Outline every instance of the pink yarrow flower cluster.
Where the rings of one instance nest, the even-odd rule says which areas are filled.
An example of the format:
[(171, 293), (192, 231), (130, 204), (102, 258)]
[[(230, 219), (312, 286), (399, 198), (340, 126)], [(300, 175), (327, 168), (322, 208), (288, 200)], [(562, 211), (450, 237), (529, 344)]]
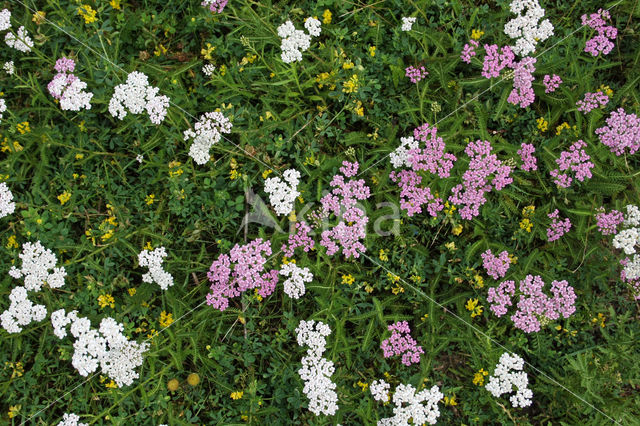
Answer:
[(525, 57), (514, 65), (514, 77), (513, 88), (507, 100), (510, 103), (525, 108), (535, 101), (535, 94), (533, 90), (532, 83), (535, 79), (533, 75), (535, 68), (534, 64), (536, 63), (537, 59), (533, 57)]
[(485, 44), (484, 46), (486, 53), (483, 63), (483, 69), (482, 74), (485, 78), (489, 79), (493, 77), (497, 77), (500, 75), (500, 71), (505, 68), (513, 68), (514, 64), (515, 56), (510, 46), (505, 46), (501, 48), (500, 53), (498, 53), (498, 45), (489, 45)]
[(401, 190), (400, 197), (400, 207), (405, 210), (410, 217), (416, 214), (422, 213), (422, 206), (427, 203), (427, 210), (432, 217), (436, 217), (439, 211), (443, 210), (444, 206), (441, 198), (433, 196), (429, 187), (421, 187), (422, 177), (412, 170), (402, 170), (398, 172), (394, 171), (390, 172), (390, 179), (397, 183)]
[(494, 255), (490, 249), (485, 252), (481, 254), (483, 261), (483, 265), (488, 275), (492, 277), (496, 280), (505, 276), (510, 266), (510, 262), (509, 255), (507, 251), (503, 251), (497, 256)]
[[(491, 153), (492, 148), (489, 141), (476, 140), (476, 142), (472, 142), (466, 147), (465, 152), (471, 159), (468, 170), (462, 176), (463, 183), (455, 186), (452, 190), (452, 194), (448, 199), (453, 203), (462, 207), (459, 211), (462, 218), (470, 220), (479, 214), (479, 209), (486, 201), (485, 194), (494, 189), (498, 191), (514, 181), (510, 176), (513, 167), (504, 164), (502, 161), (498, 160), (496, 155)], [(492, 174), (494, 179), (489, 180)]]
[(589, 92), (585, 93), (583, 100), (577, 100), (576, 104), (578, 111), (583, 112), (585, 115), (591, 111), (596, 108), (605, 106), (609, 102), (609, 98), (606, 94), (601, 91), (591, 93)]
[[(543, 292), (544, 282), (540, 276), (527, 275), (519, 284), (519, 300), (516, 305), (517, 311), (510, 317), (515, 326), (527, 333), (540, 331), (541, 327), (540, 319), (555, 320), (560, 317), (569, 318), (576, 310), (575, 305), (576, 297), (573, 287), (565, 280), (560, 281), (554, 280), (551, 284), (551, 297)], [(487, 301), (493, 304), (489, 307), (495, 315), (499, 317), (507, 313), (507, 307), (513, 304), (511, 298), (515, 296), (515, 281), (510, 280), (502, 282), (497, 288), (489, 288)]]
[(326, 218), (332, 213), (339, 219), (339, 223), (331, 229), (322, 231), (320, 245), (327, 248), (327, 254), (332, 255), (341, 250), (345, 258), (353, 257), (357, 258), (367, 250), (361, 241), (366, 235), (366, 225), (369, 219), (364, 211), (356, 205), (359, 200), (367, 200), (370, 196), (370, 190), (363, 179), (344, 179), (356, 176), (359, 166), (357, 162), (352, 163), (344, 161), (339, 174), (334, 175), (331, 181), (332, 191), (321, 199), (323, 214)]
[(599, 231), (604, 235), (613, 235), (617, 234), (618, 230), (618, 226), (624, 222), (624, 217), (623, 213), (617, 210), (613, 210), (606, 214), (604, 207), (600, 207), (596, 216), (597, 226)]
[(555, 241), (561, 237), (571, 229), (572, 224), (569, 218), (560, 219), (558, 209), (556, 209), (551, 213), (547, 215), (552, 221), (551, 225), (547, 230), (547, 237), (549, 242)]
[(590, 156), (583, 150), (587, 145), (584, 141), (580, 140), (571, 145), (569, 151), (563, 151), (558, 159), (555, 160), (560, 168), (550, 171), (550, 175), (554, 177), (554, 182), (558, 187), (567, 188), (572, 184), (572, 178), (566, 173), (562, 173), (570, 170), (575, 173), (575, 178), (581, 182), (588, 178), (592, 177), (591, 169), (594, 167)]
[(381, 346), (385, 359), (393, 356), (402, 355), (402, 364), (409, 366), (412, 364), (420, 362), (420, 355), (424, 353), (424, 351), (410, 335), (411, 330), (410, 329), (407, 321), (400, 321), (388, 326), (388, 330), (392, 332), (392, 334), (389, 338), (382, 341)]
[(410, 66), (405, 69), (405, 76), (409, 78), (412, 83), (417, 83), (423, 79), (429, 74), (426, 70), (424, 66), (416, 67)]
[(610, 15), (608, 10), (599, 9), (597, 13), (593, 13), (588, 16), (585, 14), (581, 16), (582, 24), (588, 26), (596, 31), (597, 35), (586, 42), (584, 51), (595, 57), (601, 53), (604, 55), (610, 53), (614, 46), (614, 43), (610, 40), (615, 40), (617, 37), (617, 30), (614, 26), (607, 25), (606, 20), (610, 20)]
[(259, 296), (266, 297), (273, 293), (278, 281), (278, 270), (272, 270), (264, 273), (264, 266), (272, 252), (270, 242), (258, 238), (243, 246), (236, 244), (231, 250), (229, 254), (221, 254), (218, 259), (213, 262), (207, 276), (212, 283), (210, 287), (211, 291), (206, 297), (207, 304), (223, 312), (228, 307), (230, 298), (236, 297), (247, 290), (257, 288)]
[(229, 0), (204, 0), (201, 4), (201, 6), (208, 8), (211, 12), (216, 13), (221, 13), (227, 4)]
[(58, 73), (52, 79), (47, 86), (48, 91), (54, 98), (59, 100), (61, 109), (66, 110), (78, 111), (81, 109), (91, 109), (90, 101), (94, 94), (85, 92), (87, 84), (74, 75), (75, 63), (72, 59), (62, 57), (56, 61), (54, 68)]
[(427, 123), (425, 123), (414, 130), (414, 140), (424, 142), (425, 148), (416, 148), (408, 150), (408, 162), (412, 167), (414, 171), (426, 170), (433, 174), (438, 174), (439, 177), (445, 178), (450, 176), (450, 171), (457, 157), (450, 153), (445, 153), (446, 146), (442, 138), (437, 135), (437, 128), (431, 126)]
[(461, 53), (461, 60), (466, 63), (471, 63), (472, 56), (476, 56), (476, 50), (474, 50), (478, 47), (479, 43), (475, 40), (471, 39), (470, 38), (469, 43), (465, 44)]
[(309, 235), (311, 228), (306, 222), (302, 221), (296, 223), (295, 228), (296, 232), (289, 235), (287, 244), (282, 244), (282, 250), (287, 257), (293, 257), (295, 248), (302, 248), (304, 252), (308, 252), (314, 248), (315, 242)]
[(640, 149), (640, 119), (633, 113), (627, 114), (622, 107), (617, 110), (612, 112), (610, 116), (606, 121), (607, 125), (597, 129), (595, 131), (599, 138), (600, 142), (609, 148), (611, 152), (618, 156), (622, 155), (627, 149), (629, 154), (633, 154)]
[(522, 162), (521, 169), (525, 171), (533, 171), (537, 170), (537, 159), (532, 155), (535, 151), (535, 147), (531, 144), (525, 143), (521, 143), (521, 149), (516, 152), (520, 155)]
[(556, 91), (563, 82), (561, 78), (557, 75), (553, 73), (553, 76), (547, 74), (543, 78), (543, 83), (545, 87), (545, 93), (551, 93)]

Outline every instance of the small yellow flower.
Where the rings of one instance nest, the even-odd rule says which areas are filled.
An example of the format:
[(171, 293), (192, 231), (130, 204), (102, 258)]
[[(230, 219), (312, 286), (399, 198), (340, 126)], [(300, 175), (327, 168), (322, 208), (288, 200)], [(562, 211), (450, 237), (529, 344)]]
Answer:
[(421, 317), (421, 321), (425, 321), (427, 318), (428, 320), (429, 314), (426, 314)]
[(18, 132), (21, 134), (29, 133), (31, 131), (30, 126), (28, 121), (26, 121), (24, 122), (18, 123), (16, 127)]
[(457, 250), (456, 245), (455, 247), (455, 242), (451, 241), (452, 242), (445, 243), (444, 245), (448, 250), (453, 252), (453, 251)]
[(417, 283), (421, 282), (422, 278), (420, 275), (414, 274), (410, 276), (410, 280), (415, 283)]
[(570, 127), (568, 123), (567, 122), (563, 122), (563, 123), (556, 127), (556, 135), (558, 135), (565, 129), (570, 129)]
[(452, 233), (456, 236), (460, 235), (463, 229), (463, 226), (460, 224), (459, 224), (452, 228)]
[(329, 9), (325, 9), (322, 16), (323, 16), (323, 24), (330, 24), (332, 20), (332, 14), (330, 10)]
[(458, 405), (456, 400), (455, 399), (455, 395), (454, 395), (451, 397), (445, 396), (444, 399), (444, 404), (447, 406), (453, 406)]
[(346, 275), (342, 275), (342, 284), (346, 284), (351, 285), (353, 284), (355, 280), (354, 277), (350, 274)]
[(483, 277), (477, 274), (473, 276), (474, 280), (474, 288), (481, 288), (484, 286), (484, 282)]
[(150, 241), (148, 241), (144, 247), (145, 250), (153, 250), (153, 248)]
[(525, 207), (524, 207), (522, 211), (522, 216), (526, 218), (529, 217), (530, 217), (534, 214), (535, 210), (535, 206), (533, 205), (529, 205)]
[(387, 261), (389, 260), (388, 255), (388, 249), (386, 252), (384, 249), (380, 249), (379, 254), (379, 259), (382, 261)]
[(376, 51), (376, 46), (369, 46), (368, 51), (369, 49), (369, 53), (371, 57), (375, 57)]
[(395, 288), (394, 286), (391, 290), (394, 295), (396, 295), (404, 292), (404, 288), (398, 284), (397, 283)]
[(10, 235), (7, 241), (6, 248), (10, 249), (11, 248), (18, 248), (18, 245), (16, 239), (16, 235)]
[(262, 176), (263, 179), (265, 179), (274, 171), (270, 169), (263, 171)]
[(614, 93), (612, 89), (607, 85), (601, 85), (599, 91), (602, 92), (611, 98), (612, 97)]
[(77, 10), (78, 15), (79, 15), (84, 18), (85, 22), (85, 24), (90, 24), (97, 21), (96, 14), (97, 12), (89, 5), (81, 5)]
[(344, 82), (343, 83), (343, 87), (342, 91), (345, 93), (355, 93), (357, 92), (359, 87), (359, 82), (357, 74), (353, 74), (349, 80)]
[(160, 315), (159, 321), (160, 327), (165, 328), (171, 325), (174, 321), (172, 313), (167, 313), (163, 310)]
[(390, 272), (387, 273), (387, 278), (393, 283), (397, 283), (400, 279), (400, 277), (399, 276), (394, 274)]
[(596, 317), (592, 318), (591, 321), (593, 325), (599, 324), (603, 329), (605, 326), (605, 322), (606, 318), (603, 313), (598, 313), (597, 319)]
[(113, 388), (118, 388), (117, 384), (112, 380), (110, 380), (110, 382), (105, 384), (105, 387), (110, 389)]
[(14, 405), (9, 407), (8, 413), (8, 417), (11, 419), (17, 416), (20, 411), (21, 407), (21, 406), (19, 403), (18, 405)]
[(98, 297), (98, 302), (100, 306), (101, 309), (106, 308), (104, 307), (110, 306), (112, 309), (115, 308), (115, 300), (111, 294), (103, 294)]
[(168, 384), (167, 382), (167, 387), (169, 391), (173, 392), (177, 390), (179, 387), (179, 382), (176, 378), (169, 380)]
[(364, 393), (370, 384), (360, 381), (358, 381), (357, 384), (362, 390)]
[(546, 132), (548, 129), (548, 121), (547, 121), (542, 117), (541, 117), (536, 120), (537, 126), (538, 129), (542, 132)]
[(211, 45), (210, 43), (206, 43), (206, 48), (201, 49), (201, 55), (202, 53), (204, 59), (207, 60), (213, 60), (212, 56), (211, 55), (216, 48), (216, 47)]
[[(165, 55), (166, 54), (168, 50), (161, 44), (159, 44), (157, 48), (154, 51), (154, 55), (157, 56)], [(174, 79), (174, 85), (175, 83), (176, 79), (175, 81)]]
[(227, 70), (227, 69), (226, 65), (222, 64), (219, 69), (220, 71), (220, 75), (223, 76), (226, 74)]
[(477, 40), (481, 38), (484, 33), (484, 31), (473, 29), (472, 32), (471, 38), (475, 40)]
[(200, 378), (198, 374), (196, 373), (191, 373), (187, 378), (187, 383), (192, 386), (197, 386), (200, 382)]
[(521, 220), (519, 224), (520, 228), (525, 230), (525, 231), (530, 233), (533, 225), (529, 218), (525, 218)]
[(471, 312), (471, 316), (472, 318), (476, 316), (481, 315), (483, 311), (483, 306), (478, 306), (478, 300), (477, 298), (475, 299), (468, 299), (468, 300), (465, 306), (466, 309)]
[(33, 14), (32, 19), (32, 21), (38, 25), (40, 25), (45, 22), (45, 19), (46, 13), (42, 11), (37, 11)]
[(130, 296), (134, 296), (135, 295), (137, 291), (136, 288), (129, 288), (127, 291)]
[(354, 112), (359, 116), (364, 116), (364, 109), (361, 101), (357, 100), (359, 101), (355, 101), (356, 105), (354, 109)]
[(75, 159), (78, 160), (80, 160), (84, 158), (84, 154), (80, 153), (79, 153), (75, 155)]
[(120, 1), (122, 0), (111, 0), (109, 4), (113, 9), (120, 10), (121, 8)]
[(71, 193), (67, 191), (64, 191), (62, 194), (58, 195), (57, 199), (58, 199), (61, 205), (63, 205), (70, 200), (71, 196)]
[(148, 205), (150, 205), (154, 203), (155, 195), (153, 194), (148, 194), (145, 199), (145, 203)]
[(484, 384), (484, 376), (488, 376), (488, 372), (481, 368), (478, 372), (474, 373), (473, 384), (479, 386), (483, 386)]
[(230, 394), (231, 399), (236, 400), (241, 399), (243, 395), (243, 391), (235, 391)]

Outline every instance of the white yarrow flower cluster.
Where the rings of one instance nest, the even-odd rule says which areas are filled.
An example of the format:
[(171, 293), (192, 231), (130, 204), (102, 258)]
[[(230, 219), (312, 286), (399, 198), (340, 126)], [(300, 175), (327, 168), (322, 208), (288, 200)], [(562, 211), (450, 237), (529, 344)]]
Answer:
[(203, 66), (202, 71), (206, 76), (211, 77), (216, 68), (215, 65), (211, 64), (207, 64)]
[(20, 286), (13, 288), (9, 296), (10, 302), (10, 307), (0, 315), (0, 323), (5, 330), (9, 333), (18, 333), (22, 331), (22, 327), (34, 322), (41, 322), (46, 316), (46, 306), (33, 304), (27, 297), (27, 288)]
[(321, 357), (326, 347), (326, 337), (332, 332), (326, 324), (312, 320), (308, 321), (301, 320), (296, 330), (298, 346), (308, 346), (307, 354), (301, 360), (302, 366), (298, 371), (301, 378), (305, 383), (303, 390), (309, 400), (309, 410), (317, 416), (321, 414), (332, 415), (338, 410), (337, 401), (336, 386), (329, 377), (336, 371), (333, 362)]
[(4, 31), (10, 28), (11, 26), (10, 17), (11, 19), (11, 12), (7, 9), (3, 9), (0, 13), (0, 31)]
[(409, 420), (412, 420), (412, 424), (417, 425), (426, 423), (435, 424), (440, 414), (437, 404), (444, 396), (440, 391), (438, 386), (434, 386), (430, 389), (425, 389), (417, 393), (415, 388), (411, 385), (399, 384), (394, 391), (393, 402), (395, 406), (393, 410), (395, 416), (381, 419), (378, 423), (378, 426), (402, 426), (409, 425)]
[(305, 20), (305, 27), (310, 34), (306, 34), (303, 30), (297, 30), (290, 20), (280, 25), (277, 29), (278, 34), (281, 39), (281, 57), (284, 63), (290, 63), (302, 60), (302, 53), (310, 47), (311, 37), (319, 36), (321, 32), (321, 24), (319, 20), (310, 17)]
[(14, 62), (12, 61), (7, 61), (9, 62), (5, 62), (3, 66), (4, 71), (9, 75), (13, 75), (15, 71)]
[(127, 110), (133, 114), (139, 114), (146, 110), (152, 124), (160, 124), (165, 118), (169, 104), (169, 99), (166, 95), (158, 96), (159, 89), (148, 84), (148, 79), (146, 75), (137, 71), (129, 73), (125, 84), (116, 85), (114, 93), (109, 103), (109, 111), (111, 115), (121, 120), (127, 115)]
[(370, 386), (370, 390), (375, 400), (382, 402), (386, 402), (389, 400), (389, 396), (390, 384), (383, 379), (379, 379), (372, 382)]
[(77, 415), (73, 413), (65, 413), (62, 420), (56, 425), (59, 426), (89, 426), (87, 425), (89, 424), (80, 422), (80, 417)]
[(195, 124), (193, 129), (186, 130), (183, 134), (185, 141), (192, 139), (193, 141), (190, 147), (189, 154), (197, 164), (202, 165), (208, 162), (210, 158), (209, 152), (211, 147), (221, 139), (223, 133), (230, 133), (232, 125), (229, 119), (220, 112), (209, 112), (200, 116), (200, 118)]
[(635, 280), (640, 279), (640, 256), (638, 255), (636, 246), (640, 244), (640, 209), (634, 205), (626, 205), (627, 212), (625, 216), (622, 224), (626, 229), (621, 230), (613, 237), (612, 244), (615, 248), (623, 250), (626, 255), (634, 255), (632, 258), (627, 260), (623, 269), (626, 280)]
[(142, 354), (147, 351), (149, 346), (147, 342), (140, 344), (129, 340), (123, 335), (124, 325), (109, 317), (103, 318), (98, 330), (92, 328), (89, 319), (77, 316), (77, 311), (72, 311), (67, 314), (62, 309), (52, 313), (51, 317), (54, 333), (57, 337), (62, 338), (66, 336), (66, 326), (71, 323), (70, 332), (76, 339), (73, 344), (74, 350), (72, 358), (72, 364), (81, 375), (85, 377), (92, 373), (100, 366), (102, 372), (114, 381), (118, 387), (131, 385), (139, 376), (135, 369), (142, 364), (143, 360)]
[(174, 282), (172, 275), (163, 269), (162, 264), (167, 256), (165, 247), (159, 247), (152, 251), (146, 250), (147, 249), (141, 251), (138, 256), (138, 260), (140, 267), (149, 267), (149, 272), (143, 275), (142, 278), (144, 282), (151, 283), (156, 282), (162, 290), (167, 290), (168, 287), (173, 286)]
[[(29, 291), (39, 291), (45, 282), (52, 288), (58, 288), (63, 286), (66, 273), (64, 266), (59, 268), (55, 267), (58, 259), (50, 249), (45, 249), (39, 241), (33, 243), (27, 242), (22, 247), (22, 252), (19, 256), (22, 261), (22, 265), (20, 269), (13, 265), (9, 271), (9, 275), (17, 279), (24, 277), (24, 287)], [(54, 271), (51, 273), (47, 272), (50, 268)]]
[(401, 30), (406, 32), (411, 30), (413, 25), (416, 21), (416, 17), (402, 17), (402, 23)]
[(313, 276), (308, 267), (300, 268), (295, 263), (292, 262), (282, 265), (279, 274), (289, 278), (284, 281), (284, 291), (290, 298), (298, 299), (305, 294), (305, 283), (309, 283), (313, 280)]
[(406, 167), (410, 168), (413, 166), (408, 162), (409, 156), (409, 151), (413, 149), (419, 149), (419, 142), (415, 140), (413, 136), (407, 137), (400, 137), (401, 145), (396, 148), (393, 152), (389, 154), (390, 160), (394, 168)]
[[(545, 11), (540, 6), (537, 0), (513, 0), (510, 6), (510, 11), (518, 16), (505, 24), (504, 31), (508, 36), (516, 40), (516, 44), (512, 48), (513, 52), (518, 55), (525, 56), (534, 52), (537, 42), (547, 40), (553, 33), (554, 28), (550, 21), (546, 19), (539, 23), (539, 20), (544, 17)], [(522, 12), (526, 9), (526, 13)]]
[(72, 74), (58, 73), (48, 86), (49, 91), (55, 98), (59, 99), (61, 110), (79, 111), (81, 109), (91, 109), (90, 102), (93, 96), (92, 92), (84, 92), (88, 85)]
[[(10, 214), (13, 214), (15, 210), (15, 203), (13, 200), (13, 195), (5, 182), (1, 182), (0, 185), (0, 218), (4, 217)], [(4, 100), (0, 100), (0, 105), (4, 105)], [(0, 116), (1, 119), (1, 113)]]
[(0, 121), (3, 117), (3, 113), (7, 110), (6, 103), (4, 99), (0, 98)]
[(265, 192), (269, 194), (270, 203), (278, 215), (288, 215), (294, 208), (295, 199), (301, 194), (296, 190), (301, 176), (297, 170), (293, 169), (288, 169), (283, 174), (284, 180), (279, 177), (275, 177), (265, 180)]
[(533, 393), (528, 387), (528, 375), (523, 371), (524, 360), (516, 354), (511, 355), (505, 351), (500, 358), (493, 375), (489, 377), (489, 381), (485, 387), (494, 397), (499, 397), (503, 394), (513, 392), (513, 385), (517, 388), (516, 394), (511, 396), (510, 400), (513, 406), (523, 408), (532, 404)]
[(10, 32), (5, 35), (5, 41), (8, 46), (25, 53), (28, 53), (34, 45), (33, 41), (29, 36), (24, 26), (19, 26), (18, 30), (16, 35)]

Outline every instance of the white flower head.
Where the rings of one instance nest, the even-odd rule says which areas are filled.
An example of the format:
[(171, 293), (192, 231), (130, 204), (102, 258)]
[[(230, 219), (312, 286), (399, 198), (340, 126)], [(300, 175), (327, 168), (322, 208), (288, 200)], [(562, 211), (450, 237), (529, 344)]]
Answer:
[(401, 143), (389, 156), (391, 163), (394, 168), (407, 167), (413, 167), (409, 161), (409, 151), (413, 149), (419, 149), (419, 142), (415, 140), (413, 136), (408, 137), (400, 137)]
[(389, 396), (390, 384), (383, 379), (379, 379), (372, 382), (370, 386), (370, 390), (375, 400), (382, 402), (386, 402), (389, 400)]
[[(15, 210), (15, 203), (13, 200), (13, 195), (5, 182), (1, 182), (0, 185), (0, 218), (4, 217), (10, 214), (13, 214)], [(0, 99), (0, 106), (4, 106), (4, 100)], [(1, 113), (0, 116), (1, 119)]]
[(265, 192), (269, 194), (270, 203), (278, 215), (286, 215), (293, 212), (295, 200), (300, 194), (297, 190), (301, 173), (294, 169), (288, 169), (283, 174), (283, 179), (279, 177), (275, 177), (265, 180)]
[(121, 120), (127, 115), (127, 111), (133, 114), (139, 114), (146, 110), (152, 124), (160, 124), (165, 118), (170, 101), (168, 97), (163, 95), (158, 96), (159, 89), (148, 84), (148, 79), (146, 75), (135, 70), (128, 75), (126, 83), (118, 85), (114, 88), (114, 93), (109, 103), (109, 111), (111, 115)]
[(531, 405), (533, 396), (532, 392), (528, 387), (528, 379), (527, 374), (523, 371), (524, 360), (516, 354), (511, 355), (506, 352), (500, 357), (499, 363), (497, 364), (493, 375), (489, 377), (489, 381), (485, 387), (493, 396), (498, 397), (506, 393), (512, 393), (514, 385), (517, 389), (516, 394), (511, 396), (510, 401), (514, 407), (525, 407)]
[(11, 19), (11, 12), (7, 9), (3, 9), (0, 13), (0, 31), (4, 31), (10, 28), (11, 26), (10, 17)]
[(223, 133), (230, 133), (232, 126), (230, 120), (221, 113), (216, 111), (203, 114), (195, 124), (193, 129), (186, 130), (183, 134), (185, 141), (189, 140), (193, 140), (189, 152), (189, 156), (193, 158), (196, 163), (200, 165), (206, 164), (210, 158), (209, 152), (211, 147), (221, 139)]
[[(504, 29), (505, 34), (516, 40), (515, 46), (511, 46), (514, 53), (521, 56), (526, 56), (534, 52), (536, 45), (539, 41), (543, 41), (550, 37), (553, 33), (554, 28), (550, 21), (547, 19), (539, 23), (539, 20), (544, 17), (544, 12), (537, 0), (513, 0), (510, 6), (511, 13), (518, 15), (505, 24)], [(522, 12), (526, 9), (526, 13)]]
[(287, 278), (284, 282), (284, 292), (291, 298), (297, 299), (304, 295), (305, 291), (305, 283), (309, 283), (313, 280), (313, 276), (308, 267), (302, 268), (298, 267), (295, 263), (291, 262), (281, 266), (279, 273)]
[(413, 25), (416, 21), (417, 17), (402, 17), (402, 23), (401, 30), (406, 32), (411, 30)]
[(139, 265), (142, 267), (148, 267), (149, 272), (143, 275), (142, 278), (144, 282), (152, 283), (154, 282), (158, 284), (163, 291), (174, 284), (174, 280), (170, 273), (169, 273), (163, 269), (162, 264), (167, 256), (166, 249), (163, 247), (159, 247), (152, 251), (147, 250), (143, 250), (139, 253), (138, 258)]
[(34, 45), (33, 41), (29, 36), (24, 26), (18, 28), (16, 35), (10, 32), (5, 35), (5, 41), (8, 46), (20, 51), (24, 53), (28, 53)]

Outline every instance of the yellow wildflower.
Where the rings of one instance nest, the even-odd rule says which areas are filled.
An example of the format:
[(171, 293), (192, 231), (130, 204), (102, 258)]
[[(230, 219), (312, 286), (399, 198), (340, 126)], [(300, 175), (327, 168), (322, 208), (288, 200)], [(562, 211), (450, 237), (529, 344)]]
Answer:
[(179, 387), (179, 382), (176, 378), (169, 380), (168, 384), (167, 382), (167, 387), (169, 391), (173, 392), (177, 390)]
[(565, 129), (569, 129), (570, 127), (568, 123), (567, 122), (563, 122), (558, 126), (556, 128), (556, 135), (558, 135)]
[(230, 394), (231, 399), (236, 400), (241, 399), (243, 395), (243, 391), (235, 391)]
[(148, 205), (150, 205), (154, 203), (155, 195), (153, 194), (148, 194), (145, 199), (145, 203)]
[(227, 69), (226, 65), (222, 64), (219, 69), (220, 71), (220, 75), (223, 76), (226, 74)]
[(274, 171), (270, 169), (263, 171), (262, 176), (263, 179), (265, 179)]
[(18, 123), (16, 127), (18, 132), (21, 134), (29, 133), (31, 131), (28, 120), (24, 122)]
[(521, 220), (519, 224), (520, 228), (525, 230), (525, 231), (530, 233), (532, 228), (532, 223), (529, 218), (525, 218)]
[(459, 224), (452, 228), (452, 233), (456, 236), (460, 235), (463, 229), (463, 226), (460, 224)]
[(349, 80), (344, 82), (342, 91), (345, 93), (355, 93), (357, 92), (359, 87), (359, 82), (357, 74), (353, 74)]
[(488, 376), (488, 372), (481, 368), (478, 372), (474, 373), (473, 384), (479, 386), (483, 386), (484, 384), (484, 376)]
[(600, 323), (599, 324), (603, 329), (605, 326), (605, 322), (606, 318), (602, 313), (598, 313), (598, 315), (596, 319), (595, 317), (591, 319), (592, 324), (596, 325), (596, 324)]
[(353, 284), (355, 280), (354, 277), (350, 274), (346, 275), (342, 275), (342, 284), (346, 284), (351, 285)]
[(98, 302), (100, 306), (101, 309), (106, 308), (104, 307), (110, 306), (112, 309), (115, 308), (115, 300), (111, 294), (103, 294), (98, 297)]
[(159, 321), (160, 327), (165, 328), (171, 325), (174, 321), (172, 314), (173, 313), (167, 313), (163, 310), (160, 315)]
[(354, 112), (359, 116), (364, 116), (364, 110), (362, 104), (362, 102), (358, 100), (357, 102), (356, 100), (356, 107), (354, 108)]
[(472, 32), (471, 38), (474, 40), (478, 40), (479, 39), (484, 35), (484, 31), (473, 29)]
[(17, 416), (18, 413), (20, 412), (21, 406), (19, 403), (18, 405), (14, 405), (9, 407), (8, 413), (8, 417), (11, 419)]
[(369, 384), (361, 381), (358, 381), (357, 384), (362, 390), (364, 392), (368, 388)]
[(522, 211), (522, 216), (526, 218), (529, 217), (530, 217), (534, 214), (535, 210), (535, 206), (534, 205), (530, 205), (525, 207), (524, 207)]
[(444, 399), (444, 404), (447, 406), (453, 406), (458, 405), (456, 400), (455, 399), (455, 395), (454, 395), (451, 397), (445, 396)]
[(153, 248), (150, 241), (148, 241), (145, 246), (144, 249), (147, 250), (153, 250)]
[(110, 382), (105, 384), (105, 387), (110, 389), (114, 388), (118, 388), (117, 384), (112, 380), (110, 380)]
[(542, 132), (546, 132), (548, 129), (548, 121), (547, 121), (542, 117), (541, 117), (536, 120), (537, 126), (538, 129)]
[(46, 13), (42, 11), (37, 11), (33, 14), (32, 19), (32, 21), (38, 25), (40, 25), (45, 22), (45, 19)]
[(474, 285), (473, 283), (474, 288), (481, 288), (484, 286), (484, 282), (483, 277), (477, 274), (475, 275), (474, 276)]
[[(161, 44), (160, 43), (154, 51), (154, 55), (157, 56), (165, 55), (167, 53), (168, 49), (166, 48)], [(175, 83), (175, 80), (174, 81)]]
[(453, 252), (453, 251), (457, 250), (456, 245), (455, 247), (455, 242), (451, 241), (452, 242), (445, 243), (444, 246), (449, 250)]
[(388, 249), (386, 252), (384, 249), (380, 249), (379, 254), (379, 259), (382, 261), (387, 261), (389, 260), (388, 255)]
[(397, 286), (392, 288), (392, 293), (395, 295), (399, 294), (404, 292), (404, 288), (398, 284), (395, 285)]
[(322, 16), (323, 16), (323, 24), (330, 24), (332, 20), (332, 14), (330, 10), (329, 9), (325, 9)]
[(369, 46), (368, 51), (369, 49), (369, 53), (371, 57), (375, 57), (376, 51), (376, 46)]
[(135, 295), (137, 291), (136, 288), (129, 288), (127, 291), (130, 296), (134, 296)]
[(111, 0), (109, 4), (113, 9), (120, 10), (121, 8), (120, 1), (122, 0)]
[(466, 309), (471, 312), (471, 316), (472, 318), (476, 316), (481, 315), (483, 311), (483, 306), (478, 306), (478, 300), (477, 298), (475, 299), (468, 299), (468, 300), (465, 306)]
[(16, 235), (10, 235), (7, 241), (6, 248), (18, 248), (18, 245), (16, 239)]
[(614, 93), (612, 89), (607, 85), (601, 85), (599, 91), (602, 92), (611, 98), (612, 97)]
[(62, 194), (58, 195), (57, 199), (58, 199), (61, 205), (63, 205), (70, 200), (71, 196), (71, 193), (67, 191), (64, 191)]
[(196, 373), (192, 373), (187, 377), (187, 381), (189, 385), (193, 386), (197, 386), (200, 382), (200, 378), (198, 374)]
[(85, 24), (90, 24), (97, 21), (96, 14), (97, 12), (89, 5), (81, 5), (77, 10), (77, 12), (80, 16), (84, 18), (85, 22)]

